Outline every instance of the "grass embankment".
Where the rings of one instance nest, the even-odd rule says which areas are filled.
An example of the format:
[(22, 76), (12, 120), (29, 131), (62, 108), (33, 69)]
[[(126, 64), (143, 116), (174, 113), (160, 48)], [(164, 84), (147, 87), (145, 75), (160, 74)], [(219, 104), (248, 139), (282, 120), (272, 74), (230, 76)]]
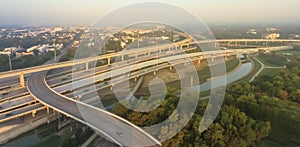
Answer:
[(278, 55), (274, 53), (270, 53), (272, 54), (259, 54), (257, 57), (257, 59), (261, 61), (264, 65), (268, 66), (281, 67), (285, 65), (287, 61), (286, 58), (285, 58), (282, 56)]
[(228, 73), (234, 70), (238, 67), (240, 62), (239, 59), (234, 59), (230, 60), (225, 63), (226, 67), (226, 72)]
[(237, 81), (239, 82), (244, 81), (249, 82), (250, 80), (260, 69), (262, 67), (260, 63), (253, 59), (251, 59), (252, 65), (252, 69), (250, 73), (245, 77)]
[(258, 76), (258, 77), (263, 76), (271, 76), (272, 77), (276, 75), (281, 69), (279, 68), (267, 68), (263, 70), (262, 71)]

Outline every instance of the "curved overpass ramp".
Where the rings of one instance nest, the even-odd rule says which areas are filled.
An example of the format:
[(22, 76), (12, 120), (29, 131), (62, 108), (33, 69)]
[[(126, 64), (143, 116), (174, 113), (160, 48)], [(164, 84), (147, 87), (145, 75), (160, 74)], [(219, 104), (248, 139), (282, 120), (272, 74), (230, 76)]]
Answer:
[[(96, 130), (103, 135), (108, 138), (115, 143), (121, 146), (142, 146), (146, 144), (151, 144), (154, 146), (159, 146), (162, 144), (150, 135), (138, 127), (123, 119), (113, 114), (108, 112), (88, 105), (74, 100), (66, 97), (52, 90), (46, 83), (45, 78), (48, 71), (42, 71), (31, 75), (28, 80), (28, 89), (31, 94), (42, 103), (47, 106), (80, 122), (87, 125)], [(82, 113), (89, 114), (84, 116), (80, 114)], [(88, 122), (84, 121), (88, 119)]]

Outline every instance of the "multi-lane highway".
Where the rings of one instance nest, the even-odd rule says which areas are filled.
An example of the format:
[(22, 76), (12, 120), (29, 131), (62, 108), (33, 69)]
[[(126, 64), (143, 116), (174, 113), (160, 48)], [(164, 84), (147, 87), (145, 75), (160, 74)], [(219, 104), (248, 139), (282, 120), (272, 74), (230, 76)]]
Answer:
[[(97, 109), (83, 103), (77, 102), (71, 99), (59, 94), (48, 87), (45, 80), (46, 75), (48, 71), (43, 71), (30, 75), (28, 82), (28, 88), (31, 94), (40, 101), (44, 104), (54, 109), (55, 110), (67, 115), (74, 119), (83, 123), (97, 130), (102, 134), (110, 139), (114, 142), (122, 146), (140, 146), (144, 144), (161, 145), (159, 142), (147, 133), (142, 130), (129, 122), (118, 117), (110, 113), (103, 110)], [(85, 118), (80, 113), (86, 113)], [(85, 119), (89, 120), (87, 123)]]

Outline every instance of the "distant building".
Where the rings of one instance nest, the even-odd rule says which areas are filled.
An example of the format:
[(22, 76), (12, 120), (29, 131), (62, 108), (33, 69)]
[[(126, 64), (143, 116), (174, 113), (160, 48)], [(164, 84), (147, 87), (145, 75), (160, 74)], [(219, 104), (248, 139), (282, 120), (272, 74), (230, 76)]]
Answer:
[(36, 49), (40, 51), (38, 52), (45, 53), (46, 52), (49, 45), (50, 44), (45, 44), (43, 45), (42, 45)]
[(166, 29), (166, 26), (164, 25), (157, 25), (156, 28), (158, 30), (162, 30)]
[(26, 50), (22, 47), (18, 46), (19, 47), (13, 47), (5, 48), (4, 51), (8, 51), (13, 53), (16, 52), (22, 52)]
[(12, 53), (9, 51), (2, 51), (1, 50), (0, 55), (10, 55)]
[(266, 28), (266, 31), (269, 32), (275, 32), (279, 31), (279, 29), (274, 27), (270, 27), (272, 28)]
[(265, 33), (264, 35), (263, 33), (263, 38), (268, 39), (273, 39), (271, 40), (277, 39), (281, 36), (280, 35), (279, 33)]
[(61, 27), (55, 27), (54, 30), (55, 32), (59, 32), (63, 30), (63, 28)]
[(32, 52), (33, 52), (33, 50), (37, 49), (41, 46), (40, 45), (36, 45), (36, 46), (31, 47), (27, 49), (26, 50), (27, 53)]
[(258, 32), (254, 29), (249, 29), (247, 32), (247, 34), (251, 34), (256, 35), (257, 33)]

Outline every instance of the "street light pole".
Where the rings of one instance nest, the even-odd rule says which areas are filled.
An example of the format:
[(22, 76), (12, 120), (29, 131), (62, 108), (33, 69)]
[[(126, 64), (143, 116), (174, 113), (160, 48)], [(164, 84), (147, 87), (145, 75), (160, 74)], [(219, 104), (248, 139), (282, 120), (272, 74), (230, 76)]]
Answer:
[(54, 62), (57, 63), (56, 52), (56, 44), (55, 46), (56, 39), (54, 39), (54, 45), (53, 43), (54, 47)]
[(54, 47), (54, 58), (55, 64), (57, 62), (56, 53), (56, 47)]

